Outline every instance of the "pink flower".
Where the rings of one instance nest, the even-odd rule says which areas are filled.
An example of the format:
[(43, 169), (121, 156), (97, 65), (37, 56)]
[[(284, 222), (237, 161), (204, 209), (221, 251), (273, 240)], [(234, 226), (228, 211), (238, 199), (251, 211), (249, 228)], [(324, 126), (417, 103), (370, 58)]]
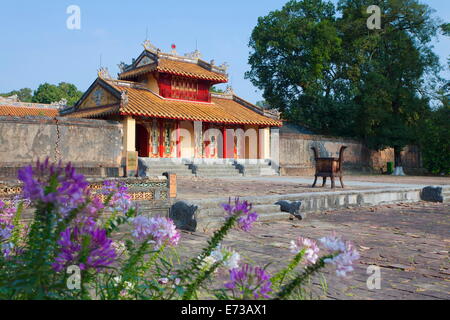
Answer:
[(180, 233), (176, 229), (174, 222), (170, 219), (162, 217), (151, 217), (139, 216), (134, 218), (132, 222), (134, 227), (132, 234), (136, 239), (143, 241), (149, 241), (149, 243), (153, 243), (155, 246), (155, 250), (159, 249), (164, 245), (174, 246), (178, 245), (180, 238)]
[(360, 254), (351, 242), (345, 241), (333, 234), (332, 236), (320, 239), (320, 242), (329, 250), (338, 255), (331, 259), (324, 260), (326, 263), (335, 265), (337, 275), (341, 277), (346, 277), (348, 273), (354, 271), (353, 263), (360, 258)]
[(315, 241), (307, 238), (300, 237), (295, 241), (291, 241), (291, 252), (297, 255), (298, 254), (303, 250), (305, 250), (305, 258), (307, 263), (310, 264), (315, 264), (319, 258), (318, 254), (320, 250)]

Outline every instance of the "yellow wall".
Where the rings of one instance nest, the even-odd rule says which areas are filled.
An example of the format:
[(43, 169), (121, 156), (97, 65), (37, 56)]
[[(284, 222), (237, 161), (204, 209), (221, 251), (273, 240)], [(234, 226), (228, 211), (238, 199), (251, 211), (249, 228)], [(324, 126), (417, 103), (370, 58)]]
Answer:
[(180, 124), (180, 129), (181, 151), (181, 157), (184, 158), (194, 158), (194, 153), (195, 155), (194, 148), (194, 131), (193, 122), (187, 121), (181, 121)]
[(87, 108), (103, 106), (115, 104), (120, 103), (118, 98), (117, 98), (106, 90), (101, 86), (97, 84), (92, 91), (84, 100), (80, 105), (79, 109)]
[(158, 83), (153, 73), (150, 73), (148, 76), (147, 84), (146, 84), (149, 89), (154, 92), (158, 94), (159, 94), (159, 88)]

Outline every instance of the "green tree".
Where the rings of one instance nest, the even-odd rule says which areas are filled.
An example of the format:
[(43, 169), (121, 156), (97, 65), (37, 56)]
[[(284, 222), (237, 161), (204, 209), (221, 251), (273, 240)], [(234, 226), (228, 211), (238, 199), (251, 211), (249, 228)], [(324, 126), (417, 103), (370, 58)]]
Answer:
[(271, 12), (266, 16), (258, 18), (258, 23), (252, 33), (249, 45), (251, 49), (249, 61), (251, 69), (245, 76), (257, 87), (263, 91), (263, 96), (269, 105), (280, 110), (285, 118), (298, 122), (312, 129), (326, 133), (332, 133), (332, 127), (336, 125), (336, 115), (339, 116), (352, 107), (341, 103), (348, 90), (344, 82), (340, 81), (342, 69), (338, 63), (342, 50), (342, 44), (336, 24), (334, 4), (320, 0), (305, 0), (303, 1), (289, 1), (282, 9)]
[(41, 103), (48, 104), (61, 101), (62, 99), (66, 99), (69, 106), (74, 105), (81, 97), (83, 93), (77, 89), (75, 85), (69, 83), (61, 82), (58, 86), (47, 83), (41, 84), (34, 93), (33, 98), (33, 102), (37, 103)]
[(224, 93), (224, 90), (221, 89), (216, 87), (217, 86), (213, 86), (210, 88), (210, 92), (215, 93)]
[[(429, 109), (432, 79), (440, 81), (434, 76), (440, 72), (439, 60), (431, 49), (430, 42), (439, 30), (439, 24), (432, 17), (432, 9), (416, 0), (340, 0), (336, 10), (332, 3), (320, 0), (291, 0), (281, 9), (260, 18), (252, 34), (249, 45), (251, 49), (249, 61), (251, 68), (246, 76), (259, 88), (270, 105), (281, 110), (284, 117), (319, 133), (343, 135), (358, 137), (374, 149), (395, 148), (396, 166), (401, 167), (401, 152), (405, 145), (417, 141), (417, 129), (422, 117)], [(382, 7), (382, 30), (369, 30), (367, 26), (367, 8), (372, 4)]]
[(423, 157), (424, 167), (430, 172), (436, 174), (445, 174), (450, 175), (450, 106), (447, 99), (447, 104), (442, 106), (436, 110), (432, 111), (425, 120), (421, 129), (425, 133), (420, 136), (420, 141)]
[(19, 100), (22, 102), (31, 102), (32, 100), (32, 90), (29, 88), (23, 88), (19, 90), (10, 91), (12, 92), (0, 94), (0, 96), (7, 97), (17, 95)]
[[(414, 0), (340, 0), (338, 8), (343, 14), (339, 22), (348, 49), (345, 61), (351, 71), (349, 79), (357, 90), (354, 100), (358, 106), (356, 131), (359, 136), (366, 141), (369, 146), (375, 149), (394, 148), (396, 167), (402, 167), (401, 152), (407, 144), (417, 142), (417, 129), (422, 117), (430, 107), (430, 95), (427, 91), (427, 79), (434, 77), (441, 70), (438, 57), (432, 52), (430, 43), (433, 37), (437, 35), (439, 25), (432, 17), (432, 11), (429, 7)], [(367, 17), (366, 8), (374, 4), (380, 6), (384, 13), (382, 17), (382, 29), (369, 31), (366, 25)]]

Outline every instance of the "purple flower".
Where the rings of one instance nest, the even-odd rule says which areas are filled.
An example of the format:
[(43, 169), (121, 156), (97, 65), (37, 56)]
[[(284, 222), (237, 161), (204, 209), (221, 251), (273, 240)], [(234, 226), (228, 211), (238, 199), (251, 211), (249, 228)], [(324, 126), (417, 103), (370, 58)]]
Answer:
[(337, 275), (341, 277), (346, 277), (348, 273), (353, 271), (353, 263), (359, 259), (360, 257), (359, 253), (352, 243), (348, 241), (344, 241), (339, 237), (334, 234), (332, 236), (319, 239), (323, 246), (337, 255), (333, 259), (329, 259), (325, 260), (326, 263), (335, 265)]
[(272, 291), (271, 286), (272, 286), (271, 279), (270, 275), (263, 269), (258, 267), (252, 267), (247, 264), (239, 268), (237, 268), (230, 270), (230, 282), (225, 283), (225, 287), (233, 292), (234, 297), (240, 297), (243, 299), (250, 299), (252, 295), (254, 299), (262, 299), (260, 298), (268, 299), (270, 298), (269, 293), (273, 292)]
[(178, 245), (180, 238), (180, 233), (176, 229), (176, 227), (174, 223), (171, 219), (163, 217), (152, 217), (138, 216), (132, 220), (134, 228), (132, 235), (137, 239), (143, 241), (147, 241), (154, 244), (155, 251), (159, 249), (164, 245), (174, 246)]
[(307, 264), (315, 264), (319, 258), (318, 254), (320, 250), (315, 241), (307, 238), (300, 237), (295, 241), (291, 241), (291, 247), (290, 245), (291, 252), (297, 255), (298, 254), (303, 250), (305, 250), (305, 257)]
[(132, 205), (131, 197), (128, 193), (128, 189), (123, 183), (119, 182), (109, 181), (105, 181), (102, 188), (101, 193), (106, 196), (110, 196), (110, 201), (109, 201), (107, 210), (113, 212), (118, 210), (125, 213), (131, 209)]
[(60, 247), (60, 251), (52, 266), (54, 270), (60, 272), (70, 265), (78, 265), (81, 270), (96, 269), (97, 271), (112, 264), (115, 260), (116, 256), (116, 251), (113, 245), (113, 241), (107, 237), (106, 231), (97, 227), (94, 219), (86, 219), (85, 223), (73, 228), (67, 228), (60, 236), (60, 240), (57, 242)]
[(12, 220), (15, 212), (15, 208), (11, 208), (6, 206), (4, 202), (0, 200), (0, 255), (7, 257), (10, 255), (13, 248), (13, 244), (10, 241), (14, 227)]
[(59, 211), (64, 218), (70, 211), (81, 206), (89, 195), (88, 188), (88, 184), (83, 175), (76, 174), (75, 170), (70, 163), (63, 168), (61, 162), (58, 165), (50, 164), (48, 157), (44, 163), (37, 162), (35, 169), (31, 166), (25, 167), (19, 170), (18, 177), (23, 183), (23, 195), (33, 203), (52, 203)]
[(236, 198), (233, 204), (230, 198), (229, 204), (222, 204), (222, 208), (223, 207), (227, 214), (227, 219), (233, 216), (238, 215), (239, 217), (237, 221), (238, 227), (242, 230), (246, 232), (250, 231), (254, 222), (256, 222), (258, 218), (258, 214), (255, 212), (251, 212), (253, 206), (246, 201), (242, 201), (238, 198)]
[(6, 257), (10, 256), (11, 253), (13, 248), (13, 244), (10, 241), (14, 227), (13, 225), (6, 221), (2, 220), (0, 220), (0, 254)]

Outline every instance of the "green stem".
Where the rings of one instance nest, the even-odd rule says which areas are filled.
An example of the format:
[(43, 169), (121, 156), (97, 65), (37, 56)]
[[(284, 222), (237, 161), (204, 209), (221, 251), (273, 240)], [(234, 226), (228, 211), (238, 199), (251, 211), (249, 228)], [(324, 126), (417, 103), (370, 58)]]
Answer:
[(283, 300), (288, 298), (296, 288), (302, 285), (305, 280), (315, 273), (326, 266), (325, 261), (328, 259), (333, 259), (336, 255), (330, 255), (321, 258), (313, 265), (307, 267), (303, 273), (301, 273), (283, 288), (276, 296), (275, 300)]

